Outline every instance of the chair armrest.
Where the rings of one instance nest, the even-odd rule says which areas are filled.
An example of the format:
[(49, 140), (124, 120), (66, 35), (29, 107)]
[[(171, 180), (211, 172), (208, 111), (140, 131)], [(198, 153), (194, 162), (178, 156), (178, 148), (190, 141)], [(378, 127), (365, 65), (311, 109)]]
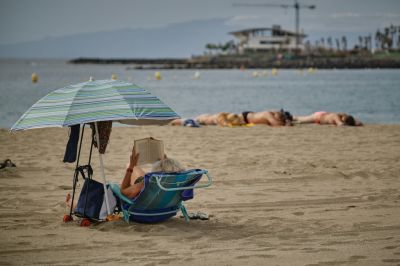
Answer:
[(159, 187), (161, 189), (165, 191), (180, 191), (190, 189), (204, 188), (209, 187), (212, 183), (212, 178), (208, 173), (207, 171), (202, 174), (205, 175), (206, 175), (208, 179), (208, 182), (204, 184), (197, 184), (193, 186), (189, 186), (176, 188), (167, 188), (165, 187), (161, 184), (161, 180), (162, 176), (157, 175), (153, 175), (156, 180), (157, 184)]
[(120, 187), (117, 184), (113, 183), (109, 183), (109, 185), (111, 189), (115, 195), (116, 196), (125, 202), (129, 204), (133, 204), (133, 201), (121, 193)]

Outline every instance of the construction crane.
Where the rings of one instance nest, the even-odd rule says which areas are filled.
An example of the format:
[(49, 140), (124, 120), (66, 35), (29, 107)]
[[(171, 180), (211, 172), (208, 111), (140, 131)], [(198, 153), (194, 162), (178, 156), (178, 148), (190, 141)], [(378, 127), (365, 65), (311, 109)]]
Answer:
[(296, 49), (300, 43), (300, 14), (300, 9), (303, 8), (314, 9), (317, 7), (314, 5), (307, 5), (299, 4), (298, 0), (294, 0), (294, 4), (279, 4), (259, 3), (237, 3), (233, 4), (233, 6), (242, 7), (279, 7), (287, 9), (290, 8), (294, 8), (295, 10), (295, 22), (296, 42)]

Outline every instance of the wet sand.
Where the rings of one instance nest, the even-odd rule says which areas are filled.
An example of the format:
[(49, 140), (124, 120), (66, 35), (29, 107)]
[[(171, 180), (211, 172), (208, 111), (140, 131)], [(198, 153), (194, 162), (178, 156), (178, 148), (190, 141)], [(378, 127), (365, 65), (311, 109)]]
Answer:
[[(148, 225), (118, 221), (103, 223), (86, 228), (78, 226), (77, 222), (63, 223), (61, 218), (68, 212), (64, 196), (71, 190), (74, 165), (61, 163), (69, 133), (67, 129), (44, 129), (10, 133), (6, 130), (0, 130), (0, 161), (10, 158), (18, 167), (0, 169), (0, 265), (38, 264), (67, 265), (97, 264), (174, 265), (190, 264), (198, 265), (400, 265), (400, 125), (369, 125), (359, 128), (343, 128), (331, 126), (303, 125), (292, 127), (272, 128), (264, 126), (241, 128), (204, 127), (200, 128), (162, 127), (113, 128), (111, 139), (105, 155), (105, 170), (108, 180), (120, 183), (134, 138), (153, 137), (165, 140), (167, 156), (180, 160), (187, 168), (206, 168), (215, 179), (211, 188), (196, 190), (195, 198), (186, 204), (188, 211), (203, 211), (213, 216), (207, 221), (193, 220), (188, 224), (179, 215), (163, 223)], [(101, 181), (98, 158), (97, 154), (93, 158), (94, 178)], [(85, 138), (83, 159), (86, 165), (89, 138)]]

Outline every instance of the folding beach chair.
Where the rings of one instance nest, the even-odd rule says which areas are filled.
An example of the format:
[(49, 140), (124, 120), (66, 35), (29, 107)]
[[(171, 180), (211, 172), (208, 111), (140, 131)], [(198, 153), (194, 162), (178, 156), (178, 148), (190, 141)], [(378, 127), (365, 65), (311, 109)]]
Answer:
[[(160, 222), (170, 218), (176, 215), (178, 211), (181, 211), (186, 220), (189, 221), (188, 215), (183, 203), (183, 201), (189, 200), (194, 197), (193, 189), (209, 187), (212, 183), (212, 179), (207, 170), (196, 169), (173, 173), (164, 173), (156, 172), (146, 174), (144, 178), (144, 186), (140, 193), (133, 199), (129, 199), (121, 193), (119, 185), (111, 183), (110, 187), (117, 198), (119, 198), (121, 203), (121, 208), (126, 222), (133, 221), (145, 223), (151, 223)], [(204, 175), (208, 177), (208, 183), (196, 184)]]

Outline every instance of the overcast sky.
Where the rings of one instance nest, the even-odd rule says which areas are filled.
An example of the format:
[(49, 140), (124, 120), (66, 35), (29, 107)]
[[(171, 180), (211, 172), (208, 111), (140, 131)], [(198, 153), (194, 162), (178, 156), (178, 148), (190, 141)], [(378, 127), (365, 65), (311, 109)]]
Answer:
[[(277, 23), (290, 30), (294, 29), (294, 9), (247, 7), (235, 7), (232, 3), (270, 3), (293, 4), (295, 0), (0, 0), (0, 44), (16, 43), (52, 37), (91, 32), (107, 31), (130, 28), (155, 28), (165, 26), (169, 24), (202, 19), (223, 18), (227, 24), (235, 26), (239, 29), (256, 26), (270, 26)], [(301, 27), (308, 34), (318, 34), (330, 32), (339, 32), (360, 33), (373, 32), (377, 29), (392, 24), (400, 25), (400, 0), (299, 0), (300, 3), (305, 5), (316, 4), (316, 10), (303, 9), (301, 13)]]

